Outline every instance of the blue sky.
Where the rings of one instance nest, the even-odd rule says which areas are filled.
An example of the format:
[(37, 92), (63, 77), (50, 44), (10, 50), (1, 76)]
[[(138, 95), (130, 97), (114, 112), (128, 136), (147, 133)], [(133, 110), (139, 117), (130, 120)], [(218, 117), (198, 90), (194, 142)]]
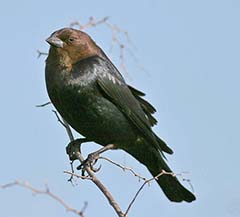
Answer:
[[(127, 81), (148, 94), (146, 98), (157, 108), (156, 118), (160, 121), (154, 129), (156, 133), (166, 140), (175, 151), (174, 155), (168, 157), (170, 166), (177, 172), (188, 171), (187, 177), (191, 179), (197, 198), (196, 202), (189, 204), (184, 203), (178, 204), (169, 202), (155, 183), (143, 190), (128, 216), (157, 216), (166, 217), (171, 216), (190, 217), (227, 216), (232, 217), (240, 215), (240, 176), (237, 169), (239, 162), (239, 140), (240, 106), (239, 97), (240, 63), (240, 32), (239, 28), (240, 12), (240, 2), (236, 0), (169, 1), (157, 0), (145, 1), (68, 1), (9, 1), (0, 3), (1, 45), (1, 83), (0, 87), (1, 105), (0, 117), (1, 121), (0, 185), (17, 179), (26, 181), (42, 189), (47, 182), (51, 190), (72, 206), (80, 210), (85, 200), (89, 203), (85, 216), (115, 216), (114, 212), (100, 192), (93, 184), (87, 181), (78, 180), (75, 188), (67, 181), (68, 177), (62, 172), (69, 169), (68, 158), (65, 152), (65, 147), (68, 142), (68, 138), (64, 130), (55, 119), (51, 106), (39, 109), (34, 106), (48, 101), (44, 78), (44, 56), (38, 59), (36, 50), (47, 51), (48, 46), (45, 40), (53, 31), (66, 26), (73, 21), (87, 22), (90, 15), (100, 19), (109, 15), (111, 22), (128, 31), (135, 46), (131, 48), (140, 63), (136, 63), (128, 53), (125, 57), (129, 75), (125, 75)], [(71, 216), (59, 204), (45, 196), (34, 196), (25, 189), (15, 188), (0, 190), (0, 215), (5, 217), (24, 216)], [(97, 174), (110, 190), (124, 211), (141, 184), (128, 173), (124, 172), (105, 162), (101, 162), (102, 170)], [(118, 50), (109, 51), (111, 37), (110, 32), (105, 26), (86, 30), (114, 61), (118, 65)], [(144, 167), (122, 151), (112, 151), (104, 155), (118, 162), (131, 167), (146, 177), (151, 177)], [(84, 144), (84, 154), (100, 147), (92, 144)], [(138, 64), (145, 66), (146, 72), (139, 69)]]

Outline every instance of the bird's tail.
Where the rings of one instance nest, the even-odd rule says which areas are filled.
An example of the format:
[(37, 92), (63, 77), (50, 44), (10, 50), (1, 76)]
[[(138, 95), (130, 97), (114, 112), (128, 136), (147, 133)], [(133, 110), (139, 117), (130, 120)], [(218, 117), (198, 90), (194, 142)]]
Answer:
[[(139, 161), (145, 165), (154, 177), (158, 175), (163, 170), (167, 172), (172, 172), (171, 170), (166, 163), (161, 155), (155, 148), (145, 144), (138, 144), (137, 147), (131, 146), (133, 147), (128, 148), (126, 151), (134, 157)], [(164, 174), (159, 177), (157, 181), (159, 185), (167, 197), (170, 201), (179, 202), (185, 201), (187, 202), (191, 202), (196, 199), (194, 195), (182, 185), (181, 184), (176, 177), (169, 174)]]

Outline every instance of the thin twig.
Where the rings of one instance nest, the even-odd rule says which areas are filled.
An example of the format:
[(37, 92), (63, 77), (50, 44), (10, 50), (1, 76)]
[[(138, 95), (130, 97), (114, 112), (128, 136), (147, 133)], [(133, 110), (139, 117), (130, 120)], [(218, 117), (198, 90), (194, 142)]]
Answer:
[(185, 177), (184, 178), (184, 174), (187, 174), (189, 172), (180, 172), (182, 173), (177, 173), (176, 176), (181, 177), (181, 178), (183, 182), (187, 182), (192, 191), (193, 193), (194, 191), (194, 189), (190, 179)]
[(81, 179), (85, 179), (92, 180), (92, 178), (88, 176), (82, 176), (69, 171), (64, 170), (63, 172), (66, 174), (68, 174), (74, 177), (81, 178)]
[(96, 27), (96, 26), (106, 22), (109, 18), (108, 16), (101, 19), (97, 21), (95, 18), (96, 17), (91, 16), (89, 19), (89, 20), (86, 24), (82, 24), (78, 21), (73, 21), (75, 22), (70, 23), (70, 27), (78, 26), (80, 30), (81, 30), (91, 27)]
[(134, 176), (139, 178), (139, 180), (141, 180), (145, 181), (148, 179), (135, 172), (132, 168), (123, 166), (120, 164), (116, 162), (115, 162), (112, 160), (106, 157), (100, 156), (99, 159), (102, 159), (107, 161), (122, 169), (123, 171), (127, 171), (126, 170), (131, 172)]
[(69, 137), (70, 141), (74, 141), (74, 137), (70, 127), (69, 124), (65, 121), (66, 120), (62, 118), (65, 128)]
[(50, 104), (51, 104), (50, 100), (49, 102), (47, 102), (43, 104), (36, 105), (36, 107), (44, 107)]
[(71, 169), (71, 173), (72, 173), (70, 177), (68, 180), (68, 182), (69, 182), (73, 183), (71, 184), (74, 185), (73, 180), (74, 176), (72, 174), (74, 174), (73, 161), (71, 161), (70, 164)]
[(20, 186), (30, 190), (33, 193), (37, 195), (38, 194), (46, 195), (55, 200), (63, 206), (66, 210), (76, 214), (81, 217), (84, 217), (84, 213), (86, 209), (87, 205), (86, 201), (81, 211), (75, 209), (69, 206), (63, 199), (56, 195), (52, 193), (47, 185), (45, 186), (45, 190), (41, 190), (34, 187), (27, 182), (24, 182), (16, 180), (14, 182), (3, 185), (0, 186), (1, 189), (4, 189), (9, 188), (15, 186)]
[(40, 58), (43, 54), (45, 56), (49, 54), (47, 52), (43, 52), (39, 50), (37, 50), (38, 55), (37, 58)]
[(175, 174), (171, 172), (167, 172), (163, 170), (158, 174), (158, 175), (150, 179), (146, 180), (138, 190), (129, 204), (129, 205), (125, 213), (124, 212), (124, 217), (126, 217), (130, 210), (130, 209), (134, 203), (136, 199), (146, 184), (149, 184), (151, 181), (156, 180), (161, 176), (164, 175), (168, 175), (175, 176)]
[[(107, 199), (110, 204), (113, 208), (119, 217), (123, 217), (124, 215), (121, 209), (118, 204), (115, 200), (111, 194), (98, 178), (96, 177), (94, 173), (89, 166), (85, 166), (85, 170), (88, 174), (94, 184), (97, 186)], [(69, 126), (69, 125), (63, 118), (61, 122), (63, 122), (68, 135), (71, 142), (75, 141), (70, 127)], [(84, 162), (84, 159), (80, 151), (78, 150), (76, 150), (75, 153), (76, 158), (82, 163)]]
[[(65, 125), (65, 120), (60, 118), (60, 117), (57, 112), (58, 111), (53, 110), (52, 111), (55, 115), (57, 118), (57, 119), (66, 130), (68, 131), (69, 125), (66, 123)], [(73, 135), (71, 135), (72, 137), (73, 139)]]

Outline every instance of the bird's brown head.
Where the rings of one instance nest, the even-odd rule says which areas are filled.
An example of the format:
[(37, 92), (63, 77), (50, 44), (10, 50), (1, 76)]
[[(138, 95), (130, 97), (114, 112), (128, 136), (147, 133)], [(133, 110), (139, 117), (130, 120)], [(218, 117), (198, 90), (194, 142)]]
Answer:
[(61, 64), (71, 68), (73, 64), (83, 59), (85, 59), (92, 56), (98, 55), (101, 53), (99, 48), (91, 38), (85, 33), (79, 30), (74, 29), (70, 28), (64, 28), (59, 30), (52, 33), (50, 37), (45, 40), (51, 45), (51, 46), (49, 54), (49, 58), (51, 58), (51, 54), (54, 58), (58, 57)]

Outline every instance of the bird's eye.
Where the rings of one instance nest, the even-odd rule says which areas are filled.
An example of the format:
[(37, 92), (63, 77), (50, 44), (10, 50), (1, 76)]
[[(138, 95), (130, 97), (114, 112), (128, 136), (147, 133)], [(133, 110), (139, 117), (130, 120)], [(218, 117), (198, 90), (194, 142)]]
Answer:
[(67, 40), (70, 42), (73, 42), (74, 40), (75, 39), (71, 37)]

